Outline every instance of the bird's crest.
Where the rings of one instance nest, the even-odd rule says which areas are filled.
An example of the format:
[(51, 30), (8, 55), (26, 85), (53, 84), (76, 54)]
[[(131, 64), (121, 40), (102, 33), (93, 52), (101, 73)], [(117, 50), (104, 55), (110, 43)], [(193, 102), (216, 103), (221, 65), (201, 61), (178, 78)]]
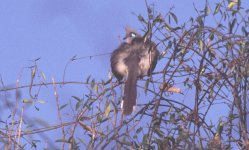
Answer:
[(141, 37), (141, 35), (134, 29), (128, 26), (125, 27), (126, 34), (124, 38), (125, 42), (129, 44), (131, 43), (132, 39), (134, 39), (136, 37)]

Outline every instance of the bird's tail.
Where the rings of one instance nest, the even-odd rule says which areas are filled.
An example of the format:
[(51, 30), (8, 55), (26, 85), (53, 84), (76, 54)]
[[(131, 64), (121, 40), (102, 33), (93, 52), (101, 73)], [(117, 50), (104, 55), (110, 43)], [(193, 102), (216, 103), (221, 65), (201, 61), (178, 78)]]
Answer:
[(128, 71), (128, 75), (127, 79), (125, 83), (124, 91), (124, 95), (123, 100), (122, 107), (124, 115), (128, 115), (132, 113), (134, 108), (135, 108), (136, 104), (137, 90), (136, 86), (138, 73), (138, 67), (137, 69), (134, 65), (133, 67), (129, 67)]

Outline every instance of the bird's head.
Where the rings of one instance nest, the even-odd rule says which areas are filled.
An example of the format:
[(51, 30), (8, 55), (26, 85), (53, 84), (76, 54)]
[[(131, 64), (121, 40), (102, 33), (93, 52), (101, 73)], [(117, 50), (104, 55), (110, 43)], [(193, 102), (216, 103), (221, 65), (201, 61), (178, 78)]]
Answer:
[(137, 37), (141, 37), (141, 36), (135, 29), (131, 29), (133, 28), (126, 26), (128, 27), (125, 27), (126, 34), (124, 38), (125, 42), (129, 44), (130, 44), (133, 39)]

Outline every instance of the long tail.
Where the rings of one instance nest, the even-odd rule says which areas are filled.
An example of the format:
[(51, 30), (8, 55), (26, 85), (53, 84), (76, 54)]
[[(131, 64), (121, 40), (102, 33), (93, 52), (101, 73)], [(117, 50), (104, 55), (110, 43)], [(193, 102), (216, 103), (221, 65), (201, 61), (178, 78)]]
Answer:
[(134, 65), (133, 67), (129, 67), (128, 71), (128, 75), (127, 79), (125, 83), (124, 94), (123, 101), (123, 105), (122, 107), (124, 115), (128, 115), (132, 113), (133, 111), (133, 109), (136, 105), (137, 89), (136, 87), (137, 81), (138, 67), (137, 69)]

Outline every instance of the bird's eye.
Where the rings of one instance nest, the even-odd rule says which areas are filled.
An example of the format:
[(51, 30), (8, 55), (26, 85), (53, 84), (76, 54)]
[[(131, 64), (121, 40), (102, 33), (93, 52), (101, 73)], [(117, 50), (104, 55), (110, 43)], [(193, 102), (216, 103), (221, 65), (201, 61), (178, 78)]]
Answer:
[(132, 32), (130, 35), (132, 37), (136, 37), (136, 34)]

